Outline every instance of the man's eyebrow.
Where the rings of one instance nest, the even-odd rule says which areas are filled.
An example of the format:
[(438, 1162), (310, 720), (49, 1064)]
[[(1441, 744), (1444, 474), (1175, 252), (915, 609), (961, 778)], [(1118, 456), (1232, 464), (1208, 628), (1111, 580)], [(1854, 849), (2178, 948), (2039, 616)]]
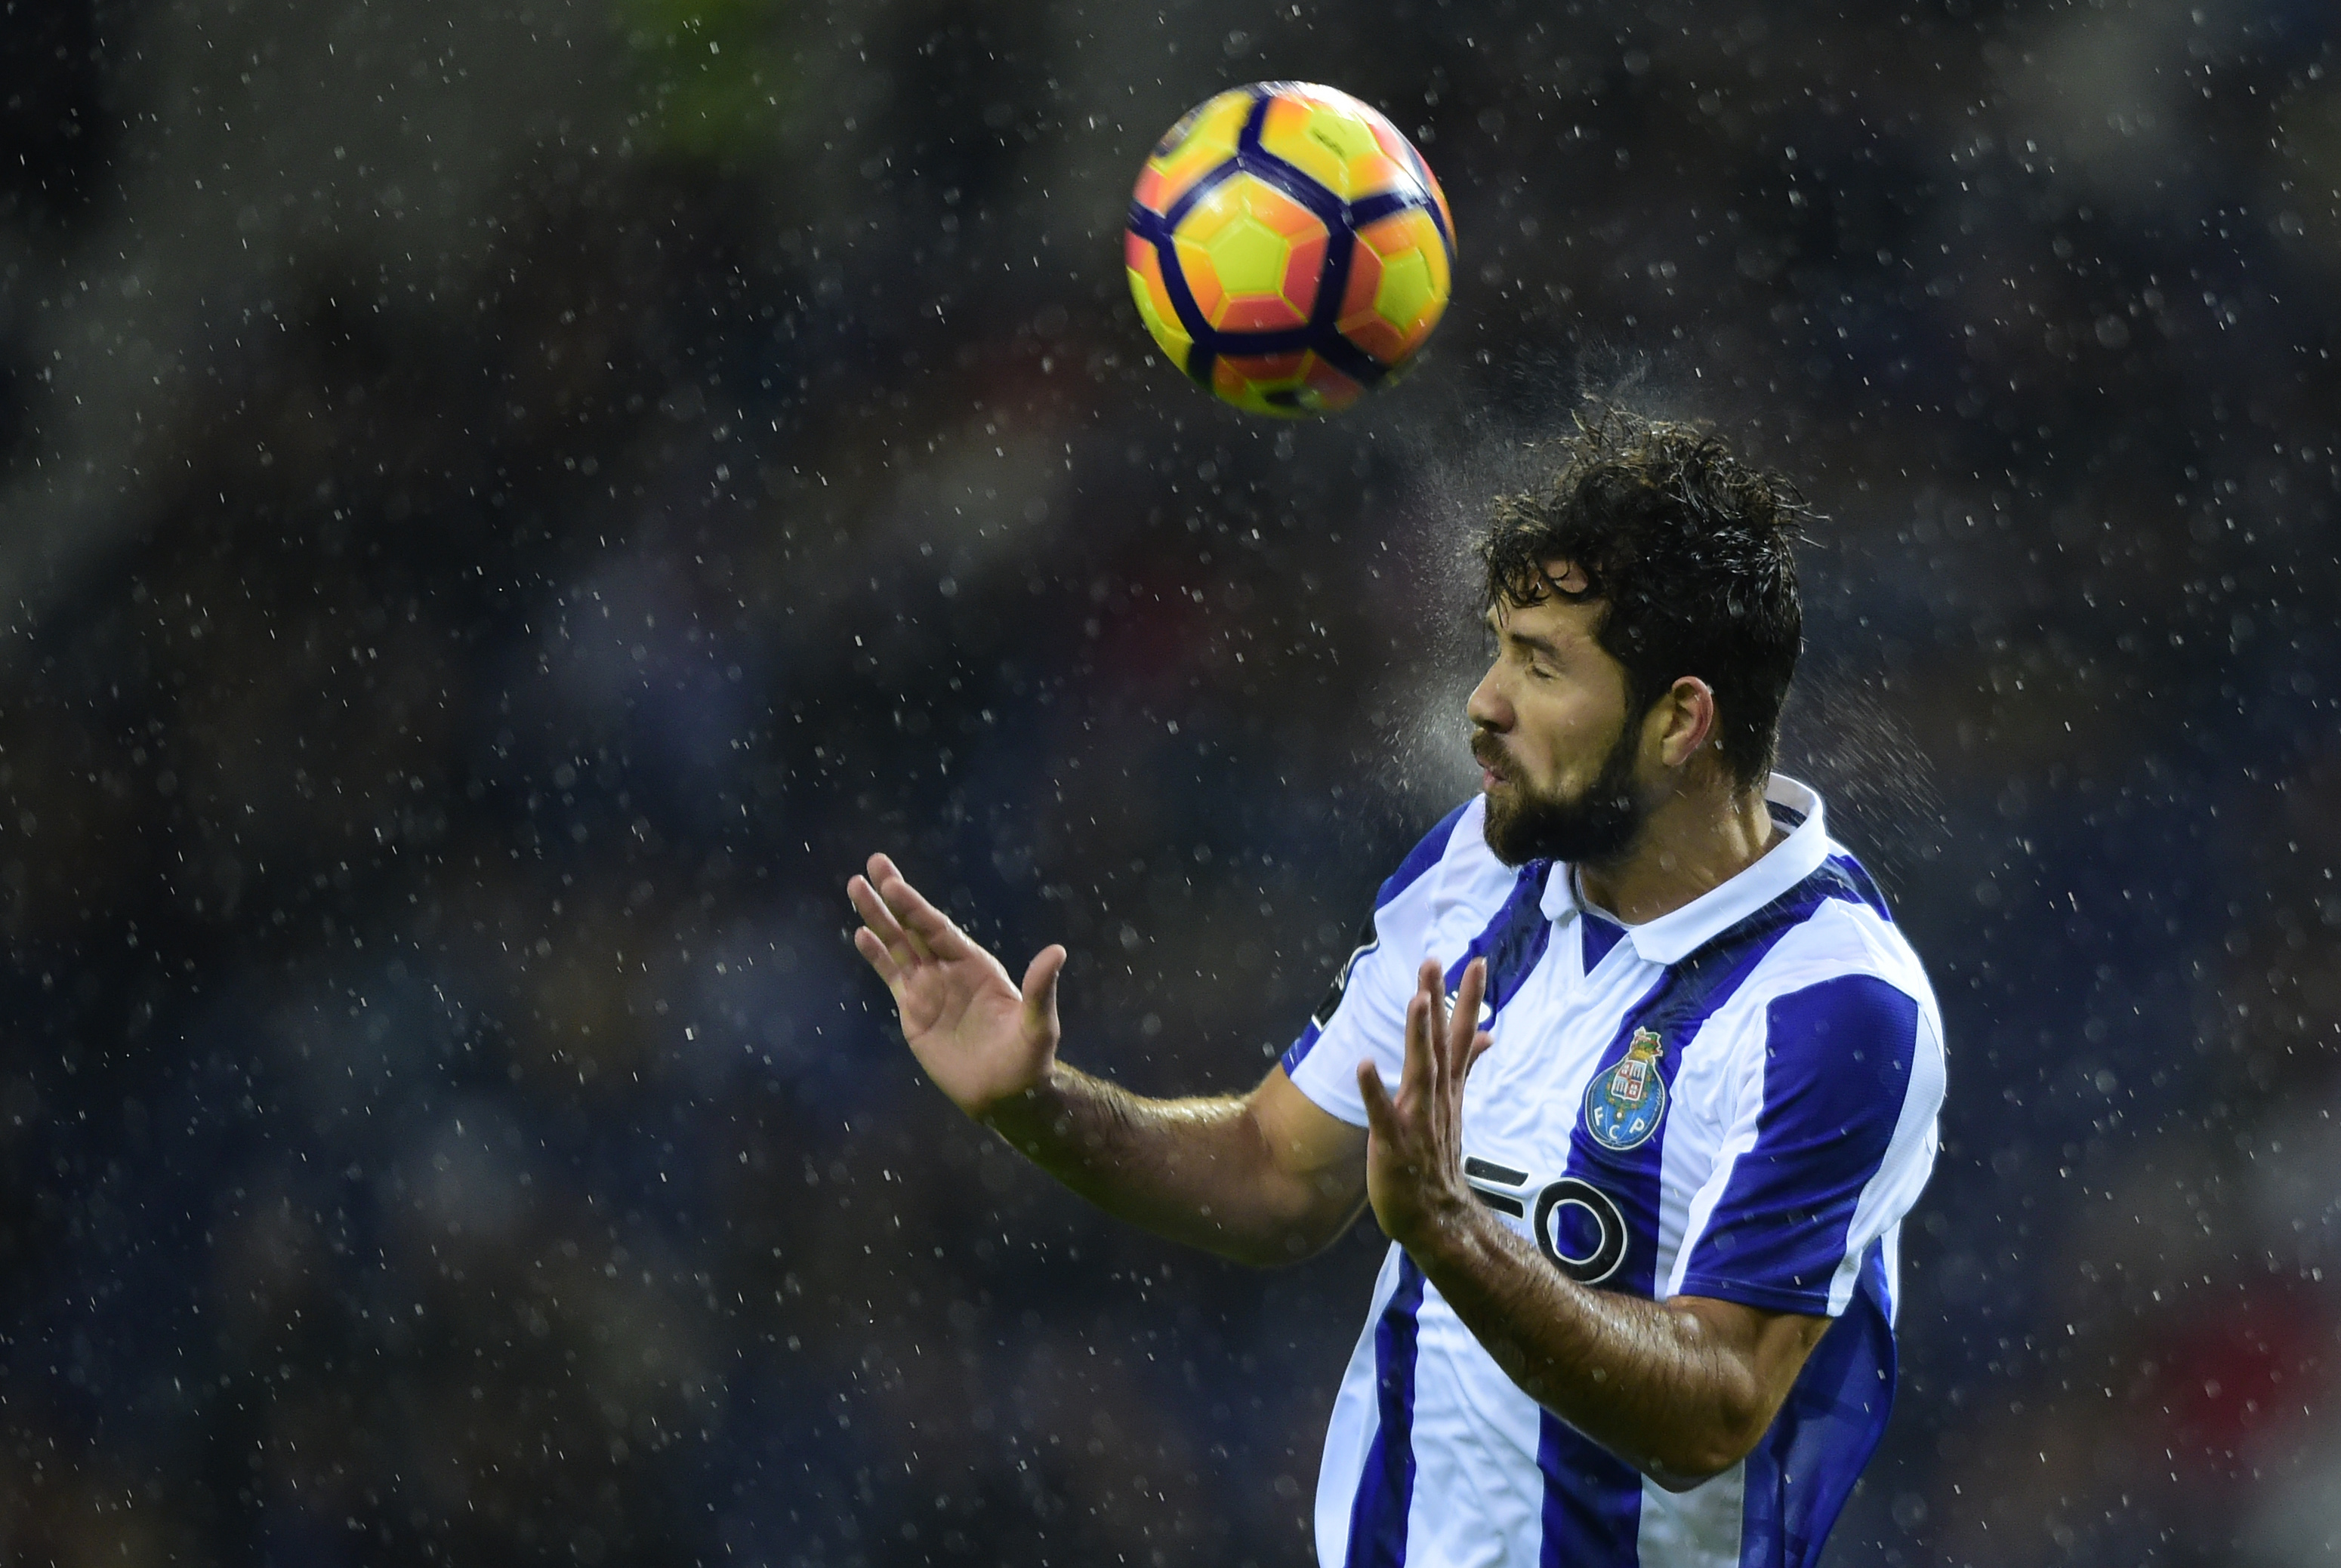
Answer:
[(1563, 656), (1561, 647), (1548, 639), (1511, 629), (1508, 624), (1498, 621), (1491, 610), (1486, 619), (1486, 625), (1499, 638), (1558, 659)]

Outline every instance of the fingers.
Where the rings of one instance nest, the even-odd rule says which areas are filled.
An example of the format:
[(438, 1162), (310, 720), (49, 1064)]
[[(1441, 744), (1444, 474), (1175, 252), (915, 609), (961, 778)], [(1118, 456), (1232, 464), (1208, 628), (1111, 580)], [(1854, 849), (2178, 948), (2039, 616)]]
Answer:
[[(1487, 960), (1476, 957), (1465, 966), (1450, 1011), (1442, 994), (1443, 976), (1433, 960), (1426, 960), (1420, 970), (1417, 1001), (1422, 1004), (1427, 1066), (1443, 1074), (1466, 1070), (1486, 987)], [(1411, 1041), (1414, 1012), (1410, 1006), (1409, 1026)]]
[(1370, 1132), (1386, 1149), (1398, 1146), (1401, 1139), (1398, 1111), (1382, 1079), (1380, 1070), (1370, 1057), (1357, 1063), (1356, 1077), (1367, 1115)]
[(931, 956), (952, 958), (963, 956), (971, 944), (951, 921), (911, 886), (888, 857), (874, 854), (870, 860), (870, 880), (916, 946), (921, 957)]
[(877, 934), (865, 925), (853, 933), (853, 945), (890, 990), (899, 994), (903, 970)]
[(958, 958), (975, 949), (959, 928), (910, 884), (889, 857), (873, 853), (867, 863), (867, 876), (851, 878), (847, 888), (858, 912), (902, 968), (931, 958)]
[(1435, 961), (1426, 960), (1418, 972), (1418, 992), (1410, 999), (1397, 1097), (1393, 1097), (1371, 1058), (1360, 1060), (1356, 1070), (1360, 1092), (1368, 1115), (1370, 1131), (1389, 1149), (1404, 1148), (1407, 1144), (1400, 1106), (1401, 1099), (1414, 1115), (1424, 1103), (1432, 1079), (1437, 1011), (1441, 1005), (1439, 968)]
[(1425, 960), (1418, 971), (1418, 990), (1409, 1003), (1399, 1093), (1410, 1104), (1417, 1104), (1429, 1088), (1438, 1067), (1439, 1037), (1443, 1023), (1444, 1003), (1441, 970), (1435, 960)]
[(901, 925), (871, 882), (860, 876), (851, 878), (846, 886), (850, 899), (868, 929), (888, 952), (898, 968), (906, 968), (918, 957), (924, 956)]
[(1434, 1036), (1443, 1028), (1445, 1021), (1445, 997), (1442, 968), (1436, 959), (1426, 958), (1419, 968), (1418, 979), (1418, 992), (1430, 1002), (1430, 1021)]
[(1476, 958), (1467, 965), (1459, 987), (1455, 1007), (1445, 1035), (1445, 1042), (1449, 1047), (1446, 1057), (1466, 1071), (1472, 1053), (1471, 1046), (1486, 987), (1487, 968), (1485, 958)]

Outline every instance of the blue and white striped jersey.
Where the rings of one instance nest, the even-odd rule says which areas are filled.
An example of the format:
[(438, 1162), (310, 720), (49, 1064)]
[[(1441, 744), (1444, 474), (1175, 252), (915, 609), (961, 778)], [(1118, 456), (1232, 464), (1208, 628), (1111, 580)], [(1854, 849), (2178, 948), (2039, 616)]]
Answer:
[(1834, 1318), (1767, 1435), (1739, 1464), (1687, 1493), (1669, 1494), (1537, 1404), (1499, 1369), (1400, 1248), (1391, 1247), (1331, 1416), (1315, 1507), (1323, 1567), (1808, 1568), (1884, 1428), (1894, 1386), (1898, 1228), (1932, 1168), (1945, 1074), (1941, 1019), (1925, 975), (1866, 872), (1826, 834), (1820, 800), (1806, 787), (1775, 775), (1767, 794), (1783, 838), (1741, 874), (1668, 916), (1629, 929), (1580, 903), (1567, 865), (1503, 866), (1485, 846), (1479, 797), (1443, 820), (1380, 888), (1367, 940), (1282, 1066), (1304, 1094), (1342, 1120), (1364, 1124), (1354, 1064), (1370, 1057), (1394, 1086), (1403, 1054), (1403, 1017), (1424, 956), (1445, 965), (1450, 996), (1469, 957), (1488, 957), (1490, 1049), (1472, 1068), (1463, 1100), (1467, 1176), (1482, 1200), (1579, 1282), (1659, 1300), (1687, 1294)]

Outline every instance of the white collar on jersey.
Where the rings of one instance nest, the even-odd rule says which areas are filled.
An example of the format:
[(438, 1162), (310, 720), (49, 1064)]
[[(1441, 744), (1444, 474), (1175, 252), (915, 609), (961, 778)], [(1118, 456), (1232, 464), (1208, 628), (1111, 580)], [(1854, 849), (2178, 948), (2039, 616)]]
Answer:
[[(1768, 777), (1765, 799), (1804, 819), (1768, 852), (1738, 874), (1679, 908), (1649, 922), (1625, 928), (1640, 958), (1664, 966), (1679, 962), (1708, 940), (1770, 903), (1821, 868), (1829, 852), (1822, 801), (1815, 790), (1777, 772)], [(1564, 925), (1580, 913), (1573, 867), (1562, 866), (1548, 879), (1540, 907), (1547, 918)]]

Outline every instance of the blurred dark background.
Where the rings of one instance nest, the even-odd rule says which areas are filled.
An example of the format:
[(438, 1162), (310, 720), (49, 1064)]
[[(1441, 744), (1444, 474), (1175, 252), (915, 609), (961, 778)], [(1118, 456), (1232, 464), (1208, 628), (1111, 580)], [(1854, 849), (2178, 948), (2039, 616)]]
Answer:
[[(2341, 938), (2336, 541), (2341, 22), (2320, 0), (1671, 4), (951, 5), (913, 0), (10, 1), (0, 5), (0, 1559), (23, 1563), (1301, 1563), (1322, 1421), (1380, 1252), (1370, 1221), (1325, 1259), (1260, 1276), (1101, 1222), (961, 1121), (918, 1076), (847, 941), (842, 878), (882, 847), (1010, 958), (1071, 943), (1068, 1057), (1153, 1091), (1247, 1085), (1298, 1028), (1390, 861), (1470, 785), (1457, 713), (1472, 670), (1457, 551), (1487, 495), (1589, 382), (1718, 427), (1805, 483), (1831, 520), (1806, 555), (1811, 649), (1787, 750), (1895, 895), (1945, 1003), (1953, 1057), (1942, 1162), (1906, 1233), (1905, 1374), (1891, 1433), (1831, 1547), (1833, 1563), (2295, 1564), (2337, 1547)], [(1151, 358), (1118, 260), (1127, 185), (1155, 135), (1219, 86), (1272, 75), (1329, 81), (1380, 104), (1420, 142), (1456, 208), (1462, 258), (1454, 308), (1413, 378), (1338, 422), (1280, 427), (1227, 412)]]

